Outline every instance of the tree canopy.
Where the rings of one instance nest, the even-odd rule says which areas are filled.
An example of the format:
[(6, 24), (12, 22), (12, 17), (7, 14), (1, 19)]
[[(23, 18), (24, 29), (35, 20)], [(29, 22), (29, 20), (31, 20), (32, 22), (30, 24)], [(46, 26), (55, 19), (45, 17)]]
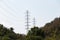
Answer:
[(14, 28), (10, 27), (12, 28), (7, 28), (1, 24), (0, 25), (0, 40), (60, 40), (60, 18), (55, 18), (54, 20), (48, 23), (44, 26), (39, 28), (40, 27), (36, 27), (36, 26), (32, 28), (28, 31), (27, 35), (23, 34), (18, 34), (14, 32)]

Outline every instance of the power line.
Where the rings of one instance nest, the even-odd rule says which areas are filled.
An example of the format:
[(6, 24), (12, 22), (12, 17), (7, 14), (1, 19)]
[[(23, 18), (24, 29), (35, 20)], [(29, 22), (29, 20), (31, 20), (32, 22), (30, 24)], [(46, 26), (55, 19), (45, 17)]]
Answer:
[[(14, 15), (16, 13), (18, 13), (16, 11), (9, 6), (8, 6), (6, 2), (3, 1), (4, 5), (11, 11), (13, 12), (12, 14), (11, 12), (9, 14), (15, 17), (18, 17), (16, 15), (18, 14)], [(9, 12), (8, 10), (5, 11)]]
[[(11, 21), (9, 21), (10, 20), (12, 19), (12, 17), (14, 17), (13, 20), (17, 16), (12, 13), (10, 11), (14, 12), (14, 13), (17, 11), (14, 11), (14, 9), (13, 9), (7, 5), (4, 1), (4, 5), (11, 10), (10, 11), (6, 9), (2, 5), (0, 5), (1, 8), (3, 9), (3, 11), (7, 12), (7, 13), (9, 13), (9, 15), (7, 15), (6, 13), (2, 13), (3, 16), (7, 18), (9, 18), (8, 20), (6, 19), (6, 21), (12, 22)], [(6, 5), (5, 4), (6, 4)], [(10, 16), (9, 16), (10, 15)], [(11, 16), (12, 16), (12, 17)], [(16, 20), (16, 19), (15, 20)]]
[[(8, 14), (5, 13), (1, 13), (8, 18), (9, 17), (11, 19), (12, 17), (14, 17), (13, 19), (16, 18), (16, 16), (12, 15), (13, 13), (11, 14), (12, 13), (4, 8), (3, 8), (3, 6), (0, 6), (3, 9), (3, 11), (7, 12)], [(8, 14), (10, 14), (8, 15)]]

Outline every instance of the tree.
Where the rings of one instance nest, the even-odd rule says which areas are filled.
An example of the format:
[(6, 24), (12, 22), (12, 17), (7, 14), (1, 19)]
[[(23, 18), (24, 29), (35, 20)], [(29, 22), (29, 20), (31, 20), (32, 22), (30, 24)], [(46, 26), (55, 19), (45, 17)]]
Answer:
[(14, 30), (11, 26), (10, 30), (13, 31)]
[(2, 40), (13, 40), (8, 37), (9, 36), (4, 35), (6, 36), (2, 37)]

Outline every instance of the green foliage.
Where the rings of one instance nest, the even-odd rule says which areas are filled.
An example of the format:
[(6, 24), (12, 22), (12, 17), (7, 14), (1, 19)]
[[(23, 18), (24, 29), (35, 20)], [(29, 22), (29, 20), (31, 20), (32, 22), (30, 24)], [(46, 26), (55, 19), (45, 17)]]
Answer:
[(30, 29), (27, 35), (27, 40), (40, 40), (44, 39), (44, 31), (41, 29), (37, 27), (33, 27), (35, 28), (31, 28), (31, 31)]
[(3, 38), (2, 36), (2, 40), (11, 40), (8, 36), (4, 36)]
[(13, 31), (14, 30), (11, 26), (10, 30)]
[(28, 36), (26, 40), (45, 40), (40, 36)]
[[(59, 40), (60, 39), (60, 18), (57, 18), (54, 21), (52, 21), (53, 22), (48, 23), (44, 27), (41, 28), (35, 27), (34, 28), (31, 28), (31, 30), (29, 30), (29, 32), (28, 32), (28, 36), (31, 36), (30, 38), (30, 40), (38, 40), (39, 39), (39, 40), (43, 40), (44, 39), (44, 40), (57, 40), (57, 39)], [(36, 36), (41, 36), (38, 38)], [(33, 37), (32, 37), (33, 36)], [(36, 39), (35, 38), (36, 38)], [(40, 39), (39, 38), (40, 38)]]
[(1, 24), (0, 25), (0, 40), (60, 40), (60, 18), (56, 18), (55, 20), (49, 23), (48, 23), (43, 27), (42, 28), (36, 27), (31, 28), (28, 32), (27, 35), (21, 34), (17, 34), (13, 31), (14, 29), (12, 27), (9, 29), (5, 27)]
[(0, 40), (17, 40), (17, 35), (14, 31), (13, 33), (13, 28), (8, 29), (4, 27), (4, 26), (0, 24)]

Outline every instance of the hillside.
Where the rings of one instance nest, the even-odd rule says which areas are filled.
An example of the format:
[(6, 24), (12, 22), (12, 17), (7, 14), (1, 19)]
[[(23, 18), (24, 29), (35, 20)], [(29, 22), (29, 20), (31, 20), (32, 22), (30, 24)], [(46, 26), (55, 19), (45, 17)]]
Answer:
[(9, 29), (8, 29), (1, 24), (0, 25), (0, 40), (24, 40), (25, 39), (25, 35), (19, 34), (17, 34), (14, 32), (12, 27)]
[[(34, 36), (33, 39), (31, 38), (29, 39), (33, 40), (35, 39), (38, 40), (36, 39), (41, 40), (60, 40), (60, 18), (55, 18), (54, 20), (49, 23), (48, 23), (43, 27), (39, 28), (37, 27), (31, 28), (31, 29), (28, 33), (28, 35), (31, 35), (30, 37), (32, 37), (32, 35)], [(34, 37), (35, 37), (36, 38), (34, 38)]]
[(46, 40), (60, 40), (60, 18), (55, 18), (54, 20), (49, 23), (46, 24), (43, 28)]
[(1, 23), (0, 26), (0, 40), (60, 40), (60, 18), (55, 18), (54, 20), (49, 23), (48, 23), (43, 27), (40, 28), (35, 26), (36, 27), (30, 28), (32, 29), (28, 31), (27, 35), (22, 34), (18, 34), (13, 31), (14, 29), (12, 27), (8, 29), (9, 28), (4, 27)]

